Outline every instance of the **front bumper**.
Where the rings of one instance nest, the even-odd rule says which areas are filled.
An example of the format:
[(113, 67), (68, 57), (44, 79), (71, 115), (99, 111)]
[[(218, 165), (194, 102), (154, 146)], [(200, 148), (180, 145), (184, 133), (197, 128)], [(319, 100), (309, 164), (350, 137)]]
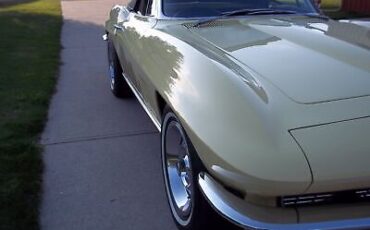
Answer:
[[(201, 190), (205, 197), (213, 208), (220, 214), (234, 223), (244, 228), (253, 229), (282, 229), (286, 230), (295, 229), (293, 230), (302, 229), (370, 229), (370, 215), (364, 218), (345, 218), (336, 220), (300, 222), (300, 218), (297, 216), (300, 210), (281, 208), (262, 208), (252, 204), (250, 204), (228, 192), (227, 190), (207, 173), (201, 173), (198, 177), (198, 182)], [(331, 208), (330, 210), (335, 212), (336, 210)], [(366, 205), (366, 210), (369, 210)]]

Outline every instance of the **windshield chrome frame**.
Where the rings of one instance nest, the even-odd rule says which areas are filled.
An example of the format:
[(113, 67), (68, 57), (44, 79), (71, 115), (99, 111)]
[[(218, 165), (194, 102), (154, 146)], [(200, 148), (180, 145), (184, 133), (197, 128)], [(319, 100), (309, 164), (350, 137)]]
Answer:
[[(148, 15), (157, 19), (164, 20), (202, 20), (215, 18), (219, 18), (219, 16), (214, 16), (196, 17), (171, 17), (164, 15), (162, 8), (163, 0), (152, 0), (152, 6), (151, 15)], [(322, 14), (320, 10), (321, 9), (316, 8), (318, 7), (312, 3), (312, 6), (315, 10), (318, 15)], [(297, 12), (297, 15), (301, 14)]]
[(195, 20), (212, 18), (216, 18), (219, 16), (214, 16), (196, 17), (171, 17), (164, 15), (162, 8), (163, 0), (153, 0), (152, 3), (152, 15), (150, 15), (156, 18), (156, 19), (167, 20)]

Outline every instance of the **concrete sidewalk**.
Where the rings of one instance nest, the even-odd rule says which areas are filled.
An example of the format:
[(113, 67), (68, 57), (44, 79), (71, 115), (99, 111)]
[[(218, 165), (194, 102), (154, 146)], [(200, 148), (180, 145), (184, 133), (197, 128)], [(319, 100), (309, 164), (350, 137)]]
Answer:
[(43, 185), (43, 197), (41, 211), (41, 220), (42, 229), (66, 229), (70, 230), (99, 229), (151, 229), (176, 229), (168, 208), (161, 172), (159, 136), (155, 128), (135, 98), (125, 100), (115, 99), (109, 90), (109, 81), (107, 76), (106, 45), (100, 38), (104, 31), (103, 24), (112, 5), (125, 2), (114, 0), (62, 1), (64, 21), (62, 33), (62, 46), (60, 74), (56, 92), (51, 103), (48, 122), (42, 138), (42, 143), (45, 147), (44, 159), (45, 165)]

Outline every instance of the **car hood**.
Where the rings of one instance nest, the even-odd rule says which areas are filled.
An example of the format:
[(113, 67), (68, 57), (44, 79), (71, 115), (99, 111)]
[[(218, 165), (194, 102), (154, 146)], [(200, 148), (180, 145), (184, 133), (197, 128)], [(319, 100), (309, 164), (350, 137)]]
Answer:
[(297, 103), (312, 104), (366, 96), (370, 96), (370, 32), (368, 28), (348, 23), (302, 16), (278, 16), (274, 18), (263, 16), (258, 17), (218, 20), (198, 26), (187, 26), (191, 32), (221, 52), (257, 73), (260, 77), (264, 78), (281, 90), (285, 95)]

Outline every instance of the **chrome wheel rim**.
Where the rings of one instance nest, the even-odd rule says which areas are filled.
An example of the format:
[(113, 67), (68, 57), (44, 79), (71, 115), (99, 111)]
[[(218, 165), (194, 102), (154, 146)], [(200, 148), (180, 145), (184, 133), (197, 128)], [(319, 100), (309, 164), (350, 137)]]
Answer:
[(174, 208), (182, 220), (187, 220), (192, 211), (193, 205), (194, 186), (193, 174), (188, 146), (185, 136), (179, 123), (175, 121), (173, 121), (168, 124), (165, 137), (164, 156), (165, 154), (165, 168), (167, 176), (167, 184)]
[(115, 73), (112, 61), (109, 66), (109, 70), (110, 82), (111, 89), (114, 90), (115, 82)]

